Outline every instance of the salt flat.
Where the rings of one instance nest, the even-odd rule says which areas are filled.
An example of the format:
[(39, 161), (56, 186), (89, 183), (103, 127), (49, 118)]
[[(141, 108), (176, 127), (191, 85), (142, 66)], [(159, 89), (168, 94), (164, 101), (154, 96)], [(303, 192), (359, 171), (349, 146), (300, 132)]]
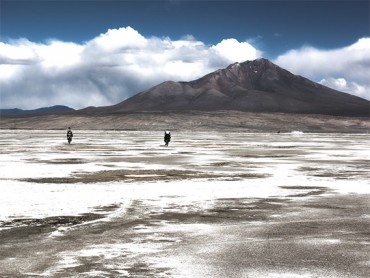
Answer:
[(173, 132), (170, 147), (164, 147), (161, 131), (99, 131), (75, 130), (72, 144), (68, 146), (64, 131), (1, 130), (0, 180), (0, 277), (7, 277), (370, 277), (370, 171), (369, 134), (320, 134), (296, 132), (283, 133), (205, 132)]

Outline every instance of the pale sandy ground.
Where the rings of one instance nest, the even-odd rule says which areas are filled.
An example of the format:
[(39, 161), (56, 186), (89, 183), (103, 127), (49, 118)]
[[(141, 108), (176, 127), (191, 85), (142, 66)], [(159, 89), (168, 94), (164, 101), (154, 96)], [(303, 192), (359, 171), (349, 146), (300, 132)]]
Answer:
[(66, 144), (65, 131), (0, 130), (0, 277), (370, 277), (370, 165), (369, 134), (310, 134), (298, 132), (280, 133), (210, 132), (172, 132), (173, 139), (168, 148), (163, 146), (162, 131), (151, 132), (127, 131), (76, 131), (72, 145)]
[(256, 113), (236, 111), (215, 111), (211, 112), (193, 111), (179, 111), (177, 112), (147, 112), (112, 114), (104, 114), (75, 112), (75, 114), (63, 115), (49, 115), (18, 117), (0, 117), (0, 129), (66, 129), (69, 125), (75, 129), (86, 130), (139, 130), (144, 131), (151, 130), (155, 131), (167, 129), (179, 131), (188, 131), (192, 130), (203, 131), (218, 131), (263, 132), (274, 133), (279, 131), (284, 132), (290, 132), (296, 130), (300, 130), (305, 132), (328, 133), (370, 133), (370, 119), (365, 117), (345, 117), (322, 115), (288, 114), (276, 113)]

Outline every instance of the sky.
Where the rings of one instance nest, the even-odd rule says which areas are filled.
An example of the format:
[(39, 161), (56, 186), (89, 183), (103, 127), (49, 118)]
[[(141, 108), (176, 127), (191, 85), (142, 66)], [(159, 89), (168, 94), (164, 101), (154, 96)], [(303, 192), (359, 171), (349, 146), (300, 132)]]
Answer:
[(77, 109), (92, 106), (102, 106), (115, 104), (133, 95), (167, 80), (180, 81), (190, 81), (235, 62), (241, 62), (263, 57), (292, 72), (332, 88), (370, 100), (370, 1), (350, 0), (291, 1), (271, 0), (254, 1), (244, 0), (207, 0), (203, 1), (189, 0), (143, 1), (61, 0), (0, 0), (0, 108), (12, 108), (31, 109), (56, 105), (65, 105)]

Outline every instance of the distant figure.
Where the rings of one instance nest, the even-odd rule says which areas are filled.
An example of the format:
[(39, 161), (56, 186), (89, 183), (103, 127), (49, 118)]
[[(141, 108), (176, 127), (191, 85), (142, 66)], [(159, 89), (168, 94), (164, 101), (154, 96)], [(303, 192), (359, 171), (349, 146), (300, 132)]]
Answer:
[(166, 130), (164, 136), (165, 147), (166, 145), (167, 147), (171, 139), (171, 135), (170, 131)]
[(68, 143), (70, 144), (72, 140), (73, 134), (70, 127), (68, 127), (67, 136)]

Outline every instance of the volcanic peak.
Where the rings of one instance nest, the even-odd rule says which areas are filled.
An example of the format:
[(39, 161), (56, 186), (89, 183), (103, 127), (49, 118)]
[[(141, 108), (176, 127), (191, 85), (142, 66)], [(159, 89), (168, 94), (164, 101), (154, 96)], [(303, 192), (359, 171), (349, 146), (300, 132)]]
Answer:
[(264, 58), (239, 63), (234, 63), (225, 68), (210, 73), (196, 80), (188, 82), (181, 82), (167, 81), (134, 96), (110, 108), (110, 112), (145, 111), (195, 110), (202, 111), (233, 110), (259, 112), (300, 113), (351, 116), (369, 116), (369, 101), (341, 92), (328, 88), (301, 76), (295, 75)]

